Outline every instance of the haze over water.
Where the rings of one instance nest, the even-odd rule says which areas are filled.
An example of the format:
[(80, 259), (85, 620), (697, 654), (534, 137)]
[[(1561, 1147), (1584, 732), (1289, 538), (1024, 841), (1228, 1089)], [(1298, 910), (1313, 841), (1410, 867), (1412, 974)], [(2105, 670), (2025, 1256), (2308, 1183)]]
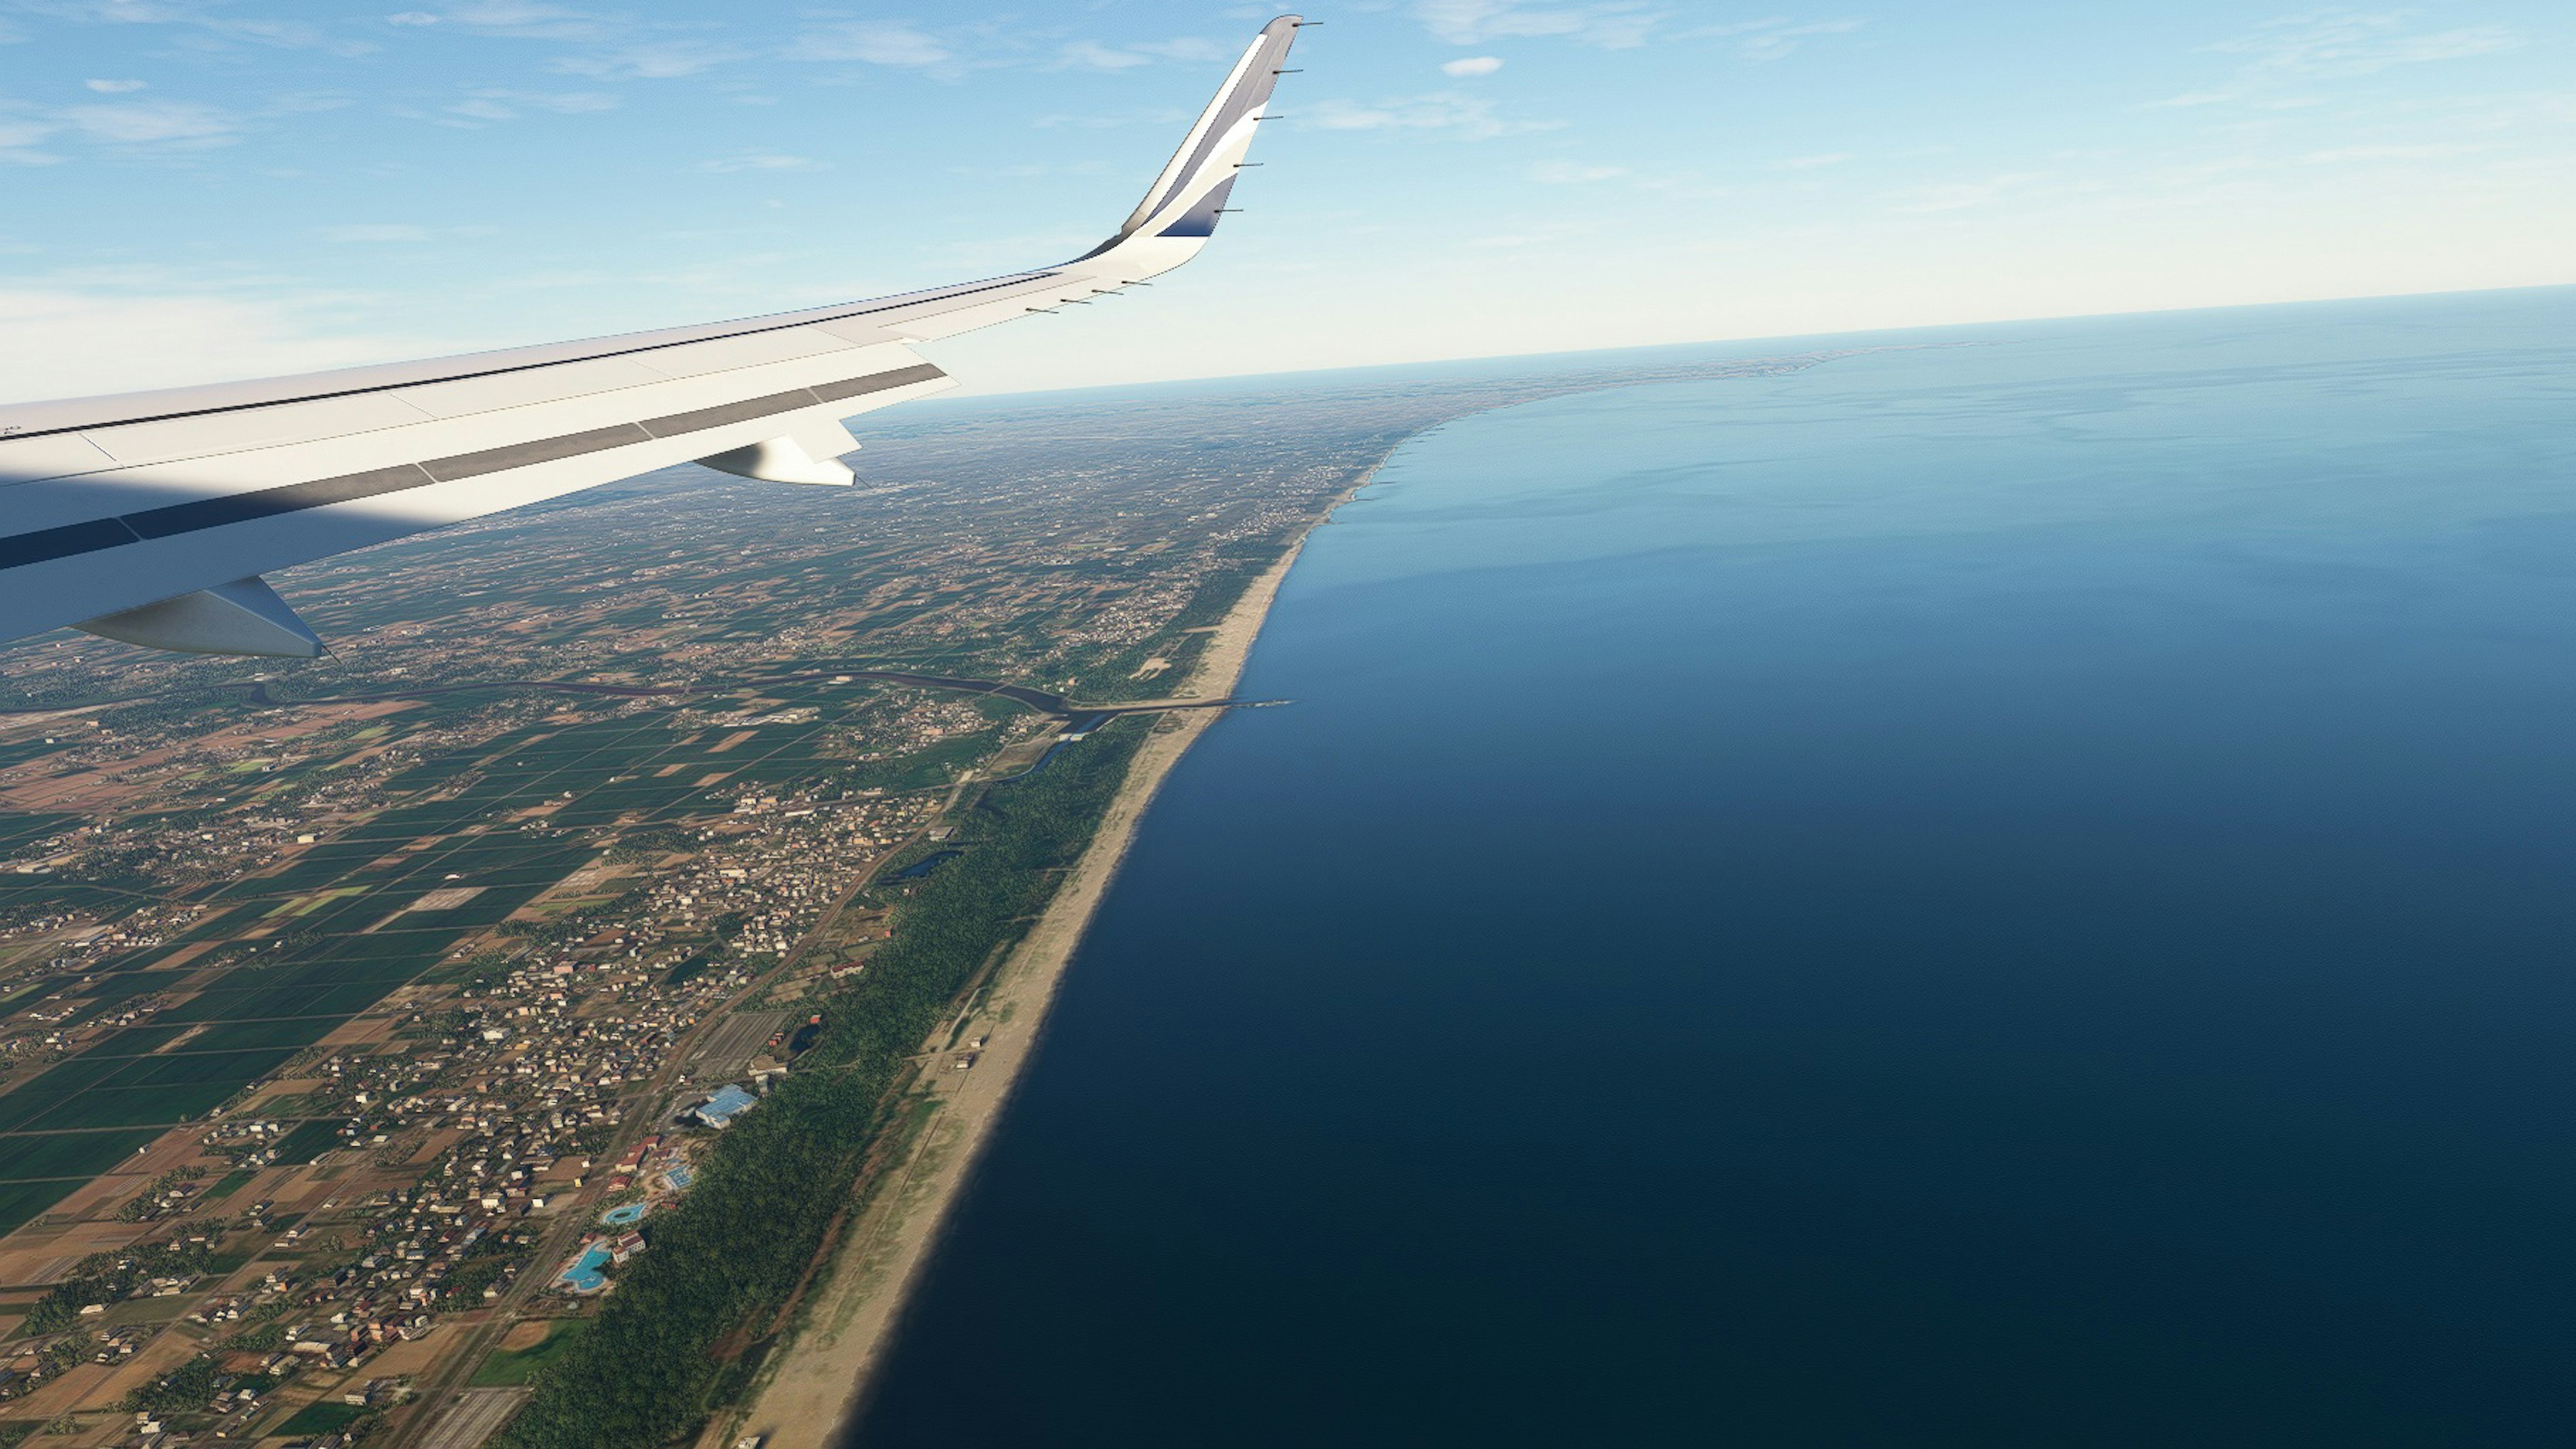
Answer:
[(2527, 1445), (2563, 1438), (2576, 1324), (2576, 918), (2576, 292), (2562, 290), (1955, 330), (1900, 340), (1989, 345), (1873, 353), (1781, 378), (1663, 385), (1532, 403), (1419, 439), (1307, 549), (1261, 637), (1243, 692), (1296, 703), (1227, 718), (1173, 775), (1067, 982), (1044, 1044), (915, 1304), (859, 1444)]

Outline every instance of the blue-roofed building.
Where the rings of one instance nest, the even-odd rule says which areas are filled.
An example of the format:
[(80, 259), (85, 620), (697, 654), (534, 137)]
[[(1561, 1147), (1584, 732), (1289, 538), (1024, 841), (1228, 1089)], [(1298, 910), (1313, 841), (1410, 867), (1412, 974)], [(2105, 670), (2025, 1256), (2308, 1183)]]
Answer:
[(695, 1109), (694, 1115), (708, 1126), (719, 1129), (726, 1128), (735, 1117), (757, 1103), (758, 1098), (738, 1085), (729, 1085), (722, 1088), (707, 1102)]

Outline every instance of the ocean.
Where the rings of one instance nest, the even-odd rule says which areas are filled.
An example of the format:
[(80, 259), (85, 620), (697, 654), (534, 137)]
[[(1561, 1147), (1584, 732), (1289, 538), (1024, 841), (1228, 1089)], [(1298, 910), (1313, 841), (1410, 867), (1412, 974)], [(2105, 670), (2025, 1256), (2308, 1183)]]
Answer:
[(1172, 775), (1069, 975), (1036, 1059), (917, 1296), (853, 1443), (873, 1445), (2531, 1445), (2565, 1439), (2576, 1325), (2576, 289), (1976, 327), (1861, 340), (1877, 349), (1785, 377), (1664, 384), (1558, 398), (1478, 415), (1418, 438), (1308, 546), (1268, 620), (1241, 692), (1291, 702), (1224, 719)]

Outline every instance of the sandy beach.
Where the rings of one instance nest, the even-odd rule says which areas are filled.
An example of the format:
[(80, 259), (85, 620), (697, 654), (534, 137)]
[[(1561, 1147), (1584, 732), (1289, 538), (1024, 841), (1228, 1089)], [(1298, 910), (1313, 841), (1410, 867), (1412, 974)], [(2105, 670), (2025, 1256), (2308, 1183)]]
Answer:
[[(1222, 711), (1192, 710), (1165, 715), (1148, 738), (1094, 839), (1041, 919), (1006, 962), (966, 1037), (986, 1038), (969, 1071), (938, 1063), (923, 1079), (935, 1104), (927, 1122), (900, 1156), (886, 1165), (865, 1207), (845, 1234), (789, 1345), (772, 1356), (743, 1407), (715, 1418), (699, 1443), (707, 1449), (724, 1449), (746, 1435), (761, 1435), (762, 1449), (826, 1449), (840, 1437), (884, 1357), (895, 1321), (1036, 1042), (1058, 983), (1163, 779)], [(1304, 545), (1304, 537), (1255, 581), (1216, 629), (1178, 698), (1219, 698), (1232, 691), (1279, 587)], [(945, 1023), (925, 1051), (946, 1047)]]

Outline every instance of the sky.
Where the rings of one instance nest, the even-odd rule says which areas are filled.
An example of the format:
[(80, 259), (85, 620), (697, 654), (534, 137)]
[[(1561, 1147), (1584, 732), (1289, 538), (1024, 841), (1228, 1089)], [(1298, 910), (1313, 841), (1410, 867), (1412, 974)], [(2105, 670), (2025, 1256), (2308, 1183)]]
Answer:
[[(1213, 246), (1152, 289), (930, 346), (924, 353), (984, 392), (2021, 318), (2576, 282), (2576, 7), (2565, 0), (2449, 0), (2356, 8), (2199, 1), (1317, 0), (1234, 202)], [(280, 0), (0, 0), (0, 401), (73, 396), (559, 340), (825, 304), (1045, 265), (1089, 249), (1122, 219), (1270, 9), (1144, 0), (1039, 6), (388, 0), (376, 7)]]

